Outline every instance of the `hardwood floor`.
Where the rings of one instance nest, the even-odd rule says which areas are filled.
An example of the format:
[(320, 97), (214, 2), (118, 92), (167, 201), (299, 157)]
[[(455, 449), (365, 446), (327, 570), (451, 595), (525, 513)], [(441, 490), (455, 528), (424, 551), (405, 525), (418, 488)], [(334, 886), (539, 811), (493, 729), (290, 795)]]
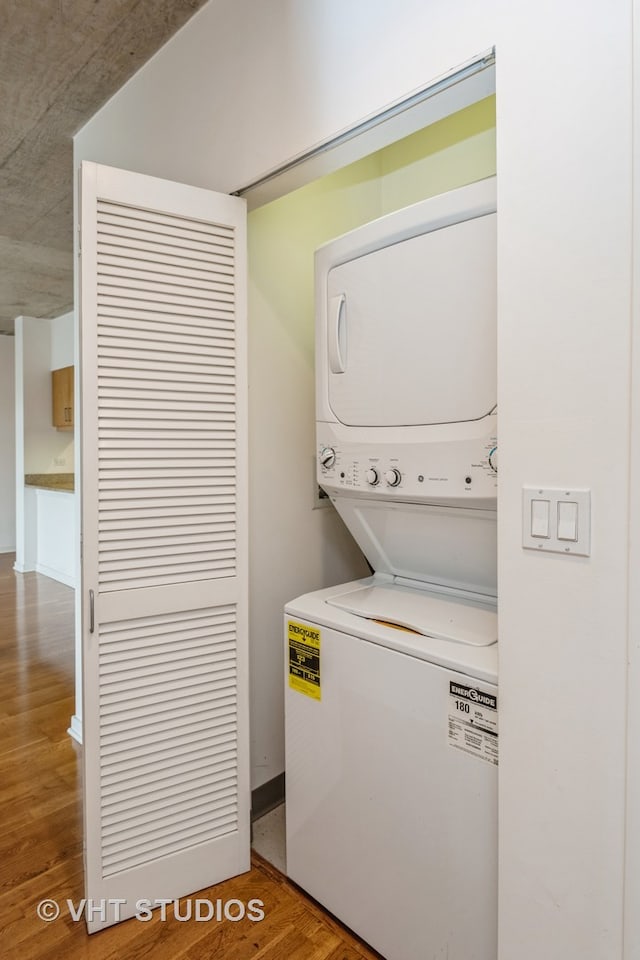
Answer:
[[(73, 590), (38, 574), (14, 574), (12, 555), (0, 555), (0, 912), (0, 956), (5, 960), (54, 960), (130, 960), (147, 957), (162, 960), (373, 960), (378, 957), (255, 853), (251, 872), (198, 893), (199, 897), (213, 901), (262, 899), (266, 916), (260, 921), (180, 922), (169, 907), (165, 923), (157, 911), (149, 922), (130, 920), (89, 937), (83, 921), (73, 922), (66, 904), (67, 898), (77, 905), (83, 896), (82, 817), (80, 794), (80, 749), (66, 733), (74, 709)], [(49, 923), (39, 919), (35, 907), (46, 897), (57, 901), (62, 908), (59, 918)], [(181, 901), (181, 915), (187, 915), (186, 901)]]

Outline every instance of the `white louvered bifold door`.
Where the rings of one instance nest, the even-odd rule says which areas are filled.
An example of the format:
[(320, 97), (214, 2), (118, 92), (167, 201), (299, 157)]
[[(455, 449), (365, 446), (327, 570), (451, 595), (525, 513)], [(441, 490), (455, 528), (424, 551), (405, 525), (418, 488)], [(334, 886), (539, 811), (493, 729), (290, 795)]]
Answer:
[(137, 900), (175, 899), (249, 869), (247, 612), (246, 212), (243, 200), (85, 162), (81, 171), (81, 419), (85, 858), (87, 898), (95, 909), (85, 912), (90, 932), (136, 913)]

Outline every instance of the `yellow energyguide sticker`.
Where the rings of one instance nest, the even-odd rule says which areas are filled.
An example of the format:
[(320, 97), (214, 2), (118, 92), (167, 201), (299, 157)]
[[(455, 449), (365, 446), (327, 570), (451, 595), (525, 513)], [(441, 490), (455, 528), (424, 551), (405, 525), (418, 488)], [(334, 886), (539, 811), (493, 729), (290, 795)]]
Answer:
[(288, 621), (289, 686), (293, 689), (316, 700), (321, 700), (320, 656), (321, 634), (320, 629), (293, 621)]

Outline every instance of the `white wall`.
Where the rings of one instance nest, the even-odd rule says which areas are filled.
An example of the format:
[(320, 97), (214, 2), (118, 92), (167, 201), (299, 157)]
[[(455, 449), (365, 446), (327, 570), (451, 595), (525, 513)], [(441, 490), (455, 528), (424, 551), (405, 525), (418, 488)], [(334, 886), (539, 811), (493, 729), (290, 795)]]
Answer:
[[(51, 340), (50, 369), (54, 370), (69, 366), (75, 365), (75, 317), (73, 311), (51, 320)], [(65, 460), (53, 472), (73, 473), (75, 468), (75, 442), (73, 433), (60, 432), (60, 441), (64, 444), (64, 448), (58, 456), (59, 460)]]
[(73, 339), (71, 339), (71, 353), (68, 348), (68, 327), (73, 332), (73, 315), (66, 315), (58, 321), (43, 320), (31, 318), (19, 318), (22, 325), (22, 358), (23, 372), (22, 393), (16, 402), (24, 405), (23, 419), (24, 439), (24, 474), (74, 472), (74, 454), (73, 433), (58, 430), (52, 426), (52, 396), (51, 369), (73, 364)]
[(0, 335), (0, 422), (0, 553), (15, 551), (16, 541), (15, 518), (15, 398), (14, 375), (14, 338)]
[[(213, 0), (76, 137), (76, 161), (87, 158), (224, 190), (235, 188), (494, 44), (497, 49), (499, 228), (499, 383), (501, 456), (499, 542), (501, 732), (500, 805), (500, 960), (578, 957), (589, 960), (622, 957), (624, 847), (626, 650), (631, 220), (631, 1), (519, 4), (496, 0), (348, 0), (274, 0), (267, 4)], [(532, 484), (588, 487), (593, 493), (593, 553), (588, 560), (529, 554), (521, 549), (521, 487)]]
[[(636, 70), (634, 74), (633, 107), (633, 277), (632, 316), (633, 329), (631, 357), (632, 367), (631, 438), (629, 548), (630, 593), (629, 600), (629, 668), (627, 680), (628, 725), (627, 750), (628, 763), (625, 892), (625, 959), (640, 957), (640, 914), (636, 906), (640, 900), (640, 765), (637, 759), (640, 754), (640, 699), (637, 695), (640, 684), (640, 499), (634, 495), (640, 481), (640, 261), (637, 253), (640, 248), (640, 73)], [(640, 63), (640, 32), (636, 27), (633, 37), (634, 63)], [(633, 0), (634, 24), (640, 23), (640, 0)]]
[(51, 329), (51, 342), (50, 363), (51, 371), (73, 365), (75, 361), (74, 356), (74, 312), (69, 312), (50, 321)]
[[(547, 957), (621, 957), (624, 860), (629, 456), (631, 237), (631, 3), (588, 3), (576, 15), (572, 5), (543, 4), (523, 29), (510, 21), (501, 59), (504, 80), (498, 92), (499, 325), (499, 394), (501, 458), (500, 534), (500, 673), (505, 708), (501, 749), (507, 765), (501, 780), (501, 872), (503, 956), (529, 956), (532, 949)], [(534, 554), (519, 548), (522, 485), (590, 487), (592, 494), (592, 557), (586, 560)], [(593, 58), (603, 47), (607, 54), (594, 71)], [(530, 76), (539, 50), (545, 65)]]
[(492, 46), (496, 39), (494, 10), (498, 2), (401, 0), (394, 6), (387, 0), (285, 0), (256, 3), (251, 0), (211, 0), (75, 137), (75, 160), (87, 159), (228, 192), (243, 186), (289, 158), (368, 115)]
[(51, 330), (49, 321), (30, 318), (22, 318), (22, 357), (23, 373), (22, 396), (15, 401), (23, 404), (24, 428), (24, 473), (29, 474), (47, 472), (58, 454), (60, 445), (60, 437), (52, 426), (51, 411), (52, 407), (50, 374)]
[(52, 426), (52, 393), (51, 370), (73, 363), (74, 319), (71, 313), (52, 320), (20, 317), (15, 320), (15, 442), (13, 448), (15, 452), (15, 521), (16, 571), (25, 572), (35, 569), (37, 562), (37, 524), (36, 497), (23, 487), (25, 474), (70, 473), (74, 472), (74, 433), (58, 430)]
[(19, 572), (34, 571), (37, 560), (37, 515), (35, 491), (24, 487), (25, 474), (45, 472), (59, 451), (51, 422), (51, 397), (49, 361), (50, 355), (50, 321), (20, 316), (15, 321), (15, 428), (16, 554), (15, 569)]

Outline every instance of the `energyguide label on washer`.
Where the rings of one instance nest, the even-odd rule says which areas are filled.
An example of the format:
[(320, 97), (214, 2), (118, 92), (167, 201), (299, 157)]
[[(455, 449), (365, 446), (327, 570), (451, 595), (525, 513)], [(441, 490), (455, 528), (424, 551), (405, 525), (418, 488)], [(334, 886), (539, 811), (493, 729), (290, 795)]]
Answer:
[(460, 682), (449, 681), (448, 712), (448, 741), (451, 746), (493, 764), (498, 765), (498, 706), (497, 697), (494, 693)]
[(319, 629), (298, 622), (288, 621), (289, 681), (289, 686), (293, 689), (316, 700), (321, 700), (320, 656), (321, 634)]

